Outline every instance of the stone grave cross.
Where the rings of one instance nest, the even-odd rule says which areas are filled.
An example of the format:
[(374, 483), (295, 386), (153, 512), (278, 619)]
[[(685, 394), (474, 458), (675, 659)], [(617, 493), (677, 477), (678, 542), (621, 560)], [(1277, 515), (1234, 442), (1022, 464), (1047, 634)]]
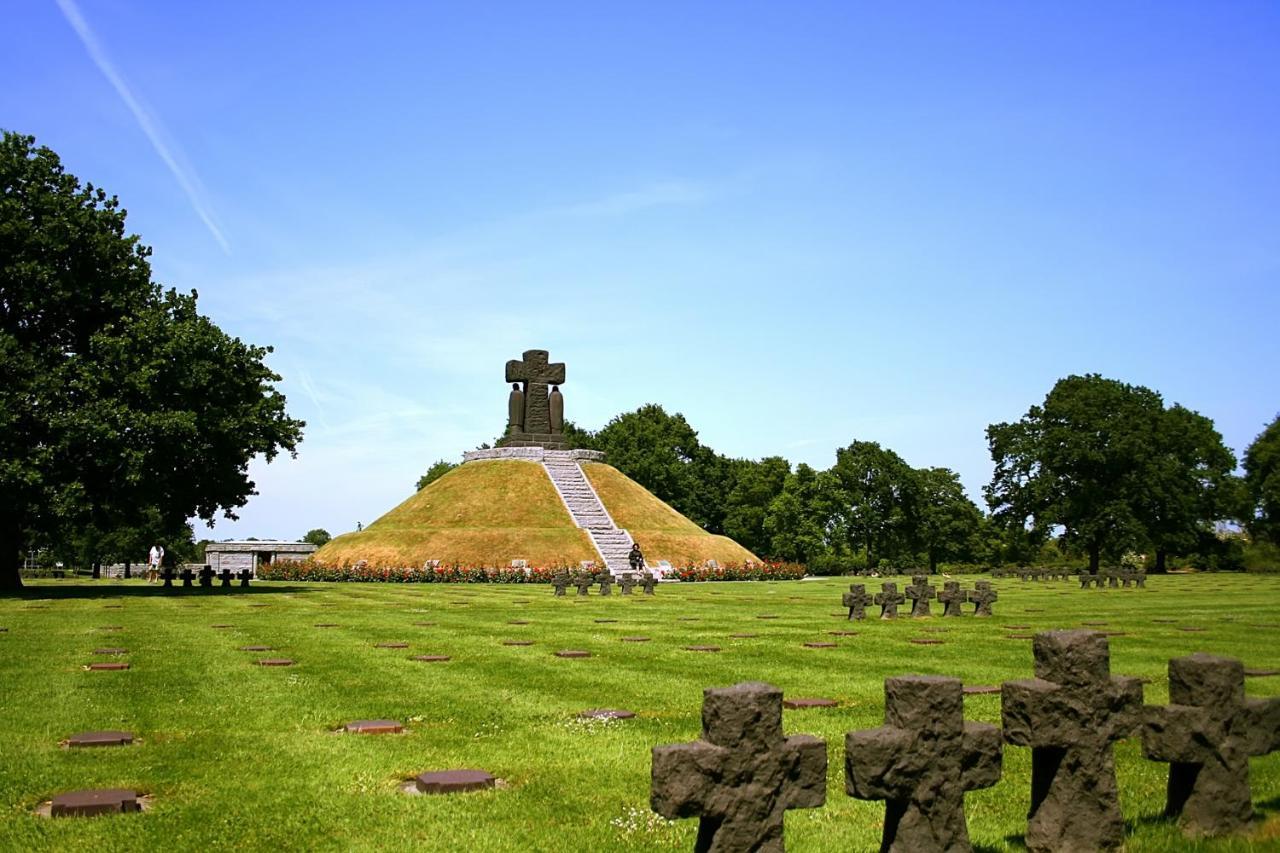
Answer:
[(944, 585), (944, 589), (937, 594), (937, 598), (944, 606), (944, 616), (962, 616), (961, 606), (967, 599), (967, 593), (960, 588), (959, 581), (946, 581)]
[(998, 598), (998, 593), (991, 586), (990, 581), (976, 581), (975, 589), (967, 593), (968, 601), (975, 604), (975, 616), (984, 617), (992, 616), (991, 606)]
[(589, 595), (590, 589), (595, 580), (593, 575), (588, 572), (578, 574), (573, 583), (577, 588), (577, 593), (580, 597)]
[(916, 575), (912, 577), (912, 584), (905, 588), (906, 596), (912, 600), (912, 617), (927, 617), (931, 615), (930, 600), (936, 598), (936, 587), (928, 583), (927, 577), (923, 575)]
[(525, 409), (524, 420), (524, 432), (534, 434), (551, 434), (551, 425), (548, 386), (562, 384), (565, 380), (565, 363), (549, 363), (549, 352), (544, 350), (528, 350), (523, 353), (522, 360), (507, 361), (505, 373), (507, 382), (519, 382), (524, 384)]
[(893, 619), (897, 617), (897, 608), (904, 603), (905, 597), (897, 589), (896, 582), (883, 582), (882, 591), (874, 595), (874, 603), (881, 607), (881, 619)]
[(1148, 707), (1143, 730), (1143, 748), (1148, 759), (1170, 763), (1165, 816), (1181, 817), (1185, 830), (1198, 835), (1230, 834), (1246, 827), (1253, 815), (1249, 777), (1249, 757), (1263, 755), (1280, 748), (1280, 698), (1245, 698), (1243, 665), (1239, 660), (1199, 653), (1168, 661), (1170, 705), (1163, 707)]
[(567, 587), (570, 585), (570, 577), (568, 572), (564, 570), (560, 570), (553, 575), (551, 583), (554, 589), (554, 596), (560, 597), (565, 595)]
[(1002, 719), (1005, 742), (1032, 748), (1031, 804), (1025, 841), (1030, 850), (1104, 850), (1123, 845), (1124, 823), (1119, 806), (1112, 743), (1139, 733), (1142, 720), (1142, 684), (1138, 678), (1110, 676), (1108, 639), (1101, 633), (1082, 630), (1038, 632), (1033, 642), (1036, 678), (1002, 684)]
[(745, 683), (726, 688), (712, 688), (704, 691), (702, 738), (696, 742), (653, 747), (652, 755), (651, 807), (666, 819), (700, 817), (695, 851), (782, 851), (784, 814), (788, 809), (821, 807), (825, 803), (827, 758), (825, 742), (807, 735), (784, 736), (782, 728), (782, 690), (764, 683)]
[(632, 573), (627, 572), (620, 575), (618, 582), (621, 595), (631, 595), (637, 583), (636, 576)]
[(912, 853), (919, 851), (958, 851), (970, 849), (964, 812), (964, 792), (997, 784), (1001, 774), (1002, 750), (1000, 730), (994, 725), (964, 721), (961, 680), (947, 677), (912, 675), (885, 679), (885, 725), (876, 729), (851, 732), (846, 735), (846, 792), (858, 799), (887, 801), (881, 851)]
[(843, 594), (842, 599), (843, 605), (848, 608), (848, 620), (865, 620), (865, 610), (866, 606), (873, 603), (873, 598), (865, 592), (865, 584), (851, 584), (848, 592)]
[(654, 595), (657, 582), (656, 576), (651, 572), (645, 572), (642, 577), (641, 584), (643, 590), (646, 595)]

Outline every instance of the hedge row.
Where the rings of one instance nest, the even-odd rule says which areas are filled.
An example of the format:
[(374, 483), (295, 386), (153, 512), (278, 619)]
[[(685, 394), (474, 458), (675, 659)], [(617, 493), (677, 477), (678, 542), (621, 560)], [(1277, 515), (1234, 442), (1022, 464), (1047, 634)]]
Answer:
[[(457, 565), (415, 568), (411, 567), (337, 566), (319, 564), (312, 561), (295, 562), (282, 561), (258, 567), (258, 578), (268, 580), (295, 581), (412, 583), (550, 583), (554, 575), (568, 567), (501, 568)], [(712, 567), (689, 565), (673, 569), (672, 574), (682, 581), (798, 580), (805, 575), (804, 565), (785, 563), (746, 563)], [(573, 575), (579, 571), (576, 567), (567, 569)]]

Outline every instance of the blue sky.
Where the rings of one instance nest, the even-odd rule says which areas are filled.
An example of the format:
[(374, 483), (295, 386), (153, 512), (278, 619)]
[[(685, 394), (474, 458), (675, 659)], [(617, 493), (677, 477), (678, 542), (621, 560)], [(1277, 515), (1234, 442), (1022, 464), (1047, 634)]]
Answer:
[(1062, 376), (1089, 371), (1149, 387), (1212, 418), (1238, 453), (1280, 409), (1280, 7), (1272, 3), (423, 3), (150, 3), (137, 0), (23, 0), (7, 8), (5, 50), (0, 52), (0, 127), (32, 134), (59, 153), (70, 171), (120, 196), (163, 284), (199, 291), (202, 309), (230, 334), (268, 345), (292, 414), (309, 422), (298, 458), (253, 468), (261, 495), (212, 535), (293, 538), (316, 526), (343, 533), (403, 500), (427, 465), (492, 439), (505, 422), (504, 362), (531, 347), (567, 363), (566, 415), (589, 428), (650, 401), (683, 413), (712, 447), (731, 456), (779, 455), (825, 468), (854, 439), (881, 441), (915, 464), (955, 468), (976, 500), (991, 471), (983, 428), (1021, 415)]

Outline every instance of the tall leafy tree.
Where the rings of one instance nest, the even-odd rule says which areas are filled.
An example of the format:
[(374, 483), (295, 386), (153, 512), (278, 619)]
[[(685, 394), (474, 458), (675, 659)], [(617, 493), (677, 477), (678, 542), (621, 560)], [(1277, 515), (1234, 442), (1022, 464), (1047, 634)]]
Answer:
[(420, 491), (428, 485), (438, 479), (445, 474), (457, 467), (457, 463), (453, 463), (446, 460), (438, 460), (428, 468), (425, 474), (418, 479), (415, 486), (415, 491)]
[(778, 559), (807, 562), (832, 551), (834, 544), (831, 528), (838, 501), (838, 484), (830, 472), (820, 472), (801, 462), (794, 472), (786, 477), (781, 491), (770, 504), (763, 522), (763, 531), (769, 538), (768, 554)]
[(1233, 474), (1237, 461), (1208, 417), (1175, 404), (1164, 411), (1151, 438), (1150, 455), (1143, 478), (1143, 487), (1139, 493), (1139, 513), (1144, 525), (1147, 539), (1155, 551), (1154, 572), (1164, 573), (1170, 554), (1184, 554), (1199, 550), (1202, 542), (1212, 535), (1214, 522), (1243, 516), (1242, 490), (1238, 479)]
[(790, 470), (790, 463), (781, 457), (773, 456), (757, 461), (738, 460), (736, 467), (736, 482), (724, 499), (725, 508), (724, 527), (725, 534), (758, 555), (770, 554), (771, 541), (765, 530), (765, 519), (774, 500), (782, 491)]
[(608, 462), (696, 523), (714, 533), (723, 532), (723, 496), (731, 485), (730, 463), (700, 443), (697, 433), (680, 413), (669, 415), (660, 405), (648, 404), (634, 411), (618, 415), (595, 434), (591, 446), (607, 453)]
[(1245, 484), (1247, 491), (1248, 510), (1245, 514), (1248, 530), (1254, 536), (1280, 545), (1280, 414), (1255, 439), (1247, 449), (1244, 456)]
[(196, 295), (164, 290), (150, 278), (149, 249), (125, 231), (125, 215), (117, 199), (65, 172), (56, 154), (28, 137), (6, 132), (0, 142), (0, 431), (0, 588), (20, 587), (18, 554), (25, 541), (66, 539), (83, 530), (106, 532), (155, 523), (162, 530), (175, 530), (193, 515), (211, 522), (219, 512), (231, 516), (255, 491), (246, 469), (251, 458), (295, 450), (304, 424), (286, 415), (284, 397), (273, 387), (279, 378), (263, 362), (269, 350), (230, 337), (197, 311)]
[(836, 462), (831, 471), (837, 485), (839, 502), (831, 521), (832, 526), (842, 534), (850, 551), (863, 551), (868, 566), (874, 566), (880, 558), (899, 556), (907, 550), (910, 519), (914, 516), (915, 486), (912, 469), (898, 454), (873, 442), (856, 441), (847, 447), (838, 450)]
[(939, 561), (971, 559), (979, 544), (978, 539), (983, 523), (982, 513), (965, 493), (958, 475), (947, 468), (917, 468), (913, 473), (915, 484), (910, 524), (915, 545), (925, 556), (931, 573), (936, 573)]
[(1178, 406), (1166, 409), (1160, 395), (1152, 390), (1093, 375), (1067, 377), (1056, 384), (1040, 406), (1033, 406), (1019, 422), (990, 425), (986, 433), (996, 470), (985, 494), (996, 518), (1007, 526), (1028, 529), (1033, 537), (1042, 539), (1061, 527), (1064, 543), (1088, 553), (1090, 569), (1096, 572), (1102, 555), (1134, 547), (1156, 547), (1158, 556), (1194, 546), (1205, 526), (1232, 513), (1231, 455), (1207, 418)]

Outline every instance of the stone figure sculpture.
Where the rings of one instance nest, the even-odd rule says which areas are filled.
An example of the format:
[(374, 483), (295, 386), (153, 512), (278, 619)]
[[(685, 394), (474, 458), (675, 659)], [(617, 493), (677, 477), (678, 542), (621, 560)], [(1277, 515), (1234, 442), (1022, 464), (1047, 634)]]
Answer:
[(529, 350), (524, 352), (521, 360), (507, 361), (505, 375), (508, 382), (523, 383), (524, 401), (523, 431), (532, 434), (551, 434), (551, 419), (548, 386), (562, 384), (565, 380), (565, 365), (561, 363), (549, 363), (549, 352), (544, 350)]
[(549, 418), (549, 425), (551, 434), (558, 434), (562, 433), (563, 427), (563, 421), (564, 405), (563, 396), (560, 391), (558, 385), (552, 385), (548, 398)]
[(512, 382), (512, 390), (509, 395), (508, 416), (508, 435), (513, 435), (524, 431), (525, 415), (525, 396), (518, 383)]
[(695, 851), (781, 851), (783, 847), (783, 819), (786, 809), (821, 807), (825, 802), (827, 757), (825, 742), (807, 735), (785, 736), (782, 727), (782, 690), (764, 683), (747, 683), (704, 690), (702, 738), (696, 742), (653, 747), (652, 754), (651, 808), (666, 819), (700, 817)]
[(971, 850), (964, 812), (964, 792), (992, 786), (1000, 780), (1002, 759), (1001, 731), (994, 725), (964, 721), (962, 683), (955, 678), (913, 675), (885, 679), (885, 725), (876, 729), (851, 732), (846, 735), (846, 790), (849, 795), (866, 800), (886, 800), (886, 808), (881, 850), (891, 853), (942, 853)]

